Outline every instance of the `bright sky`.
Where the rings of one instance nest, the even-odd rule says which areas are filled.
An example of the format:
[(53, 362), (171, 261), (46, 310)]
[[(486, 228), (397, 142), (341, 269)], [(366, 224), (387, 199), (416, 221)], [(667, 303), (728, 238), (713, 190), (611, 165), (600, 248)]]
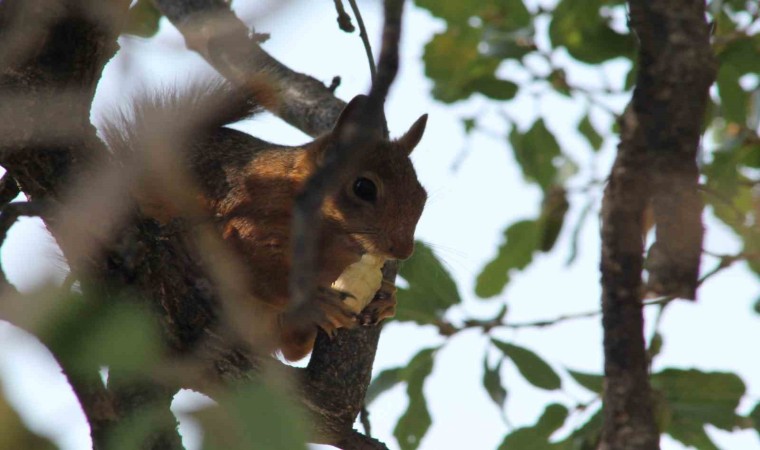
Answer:
[[(418, 237), (431, 244), (458, 282), (465, 304), (450, 311), (449, 319), (492, 317), (506, 300), (510, 307), (508, 319), (514, 322), (554, 318), (565, 314), (599, 309), (598, 222), (594, 214), (581, 233), (579, 260), (567, 268), (569, 229), (564, 229), (556, 252), (539, 256), (527, 271), (514, 275), (508, 289), (497, 298), (482, 301), (473, 295), (474, 278), (499, 245), (504, 227), (517, 220), (536, 216), (540, 192), (523, 183), (505, 139), (481, 132), (466, 141), (458, 119), (493, 106), (479, 98), (451, 107), (430, 101), (430, 82), (424, 77), (421, 59), (424, 44), (442, 25), (423, 11), (408, 7), (405, 20), (402, 65), (386, 111), (392, 135), (401, 135), (421, 113), (430, 113), (426, 134), (413, 156), (421, 181), (432, 195), (418, 228)], [(541, 391), (527, 384), (510, 364), (505, 362), (501, 377), (509, 392), (506, 409), (507, 426), (481, 386), (483, 357), (488, 339), (476, 331), (467, 331), (450, 340), (437, 355), (434, 371), (424, 387), (434, 422), (420, 449), (495, 449), (510, 428), (533, 424), (548, 401), (572, 403), (577, 399), (591, 400), (591, 395), (564, 378), (572, 396)], [(698, 303), (673, 304), (663, 317), (664, 347), (653, 368), (675, 367), (738, 372), (747, 385), (749, 395), (738, 411), (746, 414), (760, 398), (760, 364), (748, 345), (760, 341), (760, 322), (751, 305), (760, 292), (756, 279), (739, 263), (703, 285)], [(337, 30), (332, 2), (300, 2), (296, 5), (266, 9), (279, 2), (269, 0), (255, 10), (239, 8), (242, 16), (254, 20), (258, 31), (273, 33), (265, 48), (288, 66), (328, 82), (337, 74), (343, 78), (337, 94), (346, 100), (367, 90), (369, 77), (366, 60), (357, 34), (348, 35)], [(51, 358), (32, 338), (0, 322), (0, 375), (5, 393), (33, 429), (56, 440), (64, 450), (89, 449), (88, 428), (74, 398)], [(211, 73), (203, 60), (184, 49), (181, 37), (167, 22), (154, 40), (122, 39), (122, 54), (110, 63), (97, 93), (96, 118), (124, 103), (136, 86), (179, 85), (193, 75)], [(494, 332), (499, 338), (533, 349), (559, 370), (564, 367), (600, 374), (602, 365), (601, 329), (598, 318), (568, 322), (549, 328)], [(61, 277), (62, 264), (51, 241), (35, 220), (25, 219), (15, 225), (2, 252), (2, 263), (11, 281), (28, 291), (48, 279)], [(590, 152), (581, 137), (574, 130), (586, 105), (553, 96), (533, 97), (525, 95), (502, 106), (525, 127), (540, 113), (558, 137), (564, 150), (582, 162)], [(392, 322), (384, 329), (374, 370), (403, 365), (420, 349), (445, 342), (434, 329)], [(405, 388), (398, 386), (374, 402), (370, 411), (374, 436), (397, 449), (392, 430), (406, 406)], [(260, 117), (239, 126), (260, 137), (285, 144), (302, 143), (309, 138), (272, 117)], [(760, 449), (756, 431), (729, 433), (710, 428), (708, 432), (723, 449)], [(739, 247), (728, 231), (708, 218), (706, 249), (721, 253), (736, 252)], [(379, 37), (380, 2), (361, 2), (370, 37)], [(610, 138), (603, 149), (594, 178), (603, 179), (614, 155), (615, 140)], [(575, 82), (589, 84), (600, 82), (594, 73), (577, 65), (570, 72)], [(174, 404), (179, 411), (197, 408), (198, 394), (183, 394)], [(182, 430), (188, 450), (198, 449), (197, 430), (183, 422)], [(581, 213), (585, 197), (573, 196), (569, 224)], [(485, 125), (501, 135), (508, 129), (494, 114)], [(521, 74), (508, 65), (503, 68), (506, 78), (521, 80)], [(456, 172), (450, 169), (465, 148), (468, 155)], [(607, 70), (609, 77), (619, 77), (624, 68), (613, 64)], [(663, 438), (663, 450), (684, 448), (668, 438)], [(566, 426), (557, 434), (559, 438), (572, 429)], [(596, 125), (607, 125), (595, 114)], [(706, 261), (705, 270), (715, 262)]]

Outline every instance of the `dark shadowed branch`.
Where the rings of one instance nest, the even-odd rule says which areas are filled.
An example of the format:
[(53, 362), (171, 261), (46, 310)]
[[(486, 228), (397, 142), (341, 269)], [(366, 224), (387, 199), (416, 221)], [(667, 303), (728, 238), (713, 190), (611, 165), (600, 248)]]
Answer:
[(642, 236), (644, 212), (650, 202), (654, 204), (657, 229), (657, 258), (650, 272), (650, 281), (655, 280), (668, 292), (692, 298), (697, 284), (699, 254), (701, 250), (701, 205), (697, 195), (696, 151), (709, 87), (714, 71), (704, 14), (704, 3), (698, 0), (688, 2), (688, 6), (676, 1), (654, 3), (630, 0), (631, 23), (640, 41), (637, 82), (632, 101), (621, 118), (621, 141), (604, 196), (602, 211), (602, 300), (605, 360), (604, 423), (600, 449), (650, 450), (659, 448), (659, 433), (654, 418), (643, 330), (642, 299), (643, 240)]

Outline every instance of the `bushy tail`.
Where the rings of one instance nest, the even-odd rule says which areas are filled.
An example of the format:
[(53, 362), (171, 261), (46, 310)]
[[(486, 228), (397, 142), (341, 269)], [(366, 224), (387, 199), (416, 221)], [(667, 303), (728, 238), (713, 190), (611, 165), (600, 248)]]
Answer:
[(143, 91), (134, 98), (129, 107), (105, 119), (100, 132), (116, 158), (125, 157), (138, 151), (145, 146), (146, 139), (153, 139), (158, 135), (164, 135), (176, 141), (191, 142), (224, 126), (252, 116), (266, 107), (273, 108), (275, 101), (274, 89), (268, 84), (261, 82), (254, 82), (243, 88), (234, 87), (227, 81), (217, 78), (196, 80), (181, 88), (164, 88), (152, 91)]

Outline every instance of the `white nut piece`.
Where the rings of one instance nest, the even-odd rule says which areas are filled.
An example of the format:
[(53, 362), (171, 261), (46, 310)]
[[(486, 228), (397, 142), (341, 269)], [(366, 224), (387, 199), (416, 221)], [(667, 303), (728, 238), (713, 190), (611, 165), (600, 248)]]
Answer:
[(372, 299), (382, 283), (382, 267), (386, 260), (385, 258), (379, 255), (369, 254), (364, 254), (360, 261), (347, 267), (332, 285), (332, 288), (349, 294), (353, 296), (344, 300), (344, 304), (348, 306), (354, 313), (360, 313)]

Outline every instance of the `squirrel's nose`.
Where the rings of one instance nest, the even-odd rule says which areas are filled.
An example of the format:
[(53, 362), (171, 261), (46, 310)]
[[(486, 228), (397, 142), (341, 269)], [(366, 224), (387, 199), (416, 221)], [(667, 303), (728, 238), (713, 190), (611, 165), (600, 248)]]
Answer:
[(395, 242), (391, 243), (388, 248), (388, 252), (391, 257), (395, 259), (403, 260), (408, 258), (412, 255), (414, 248), (414, 240), (409, 240), (407, 241)]

